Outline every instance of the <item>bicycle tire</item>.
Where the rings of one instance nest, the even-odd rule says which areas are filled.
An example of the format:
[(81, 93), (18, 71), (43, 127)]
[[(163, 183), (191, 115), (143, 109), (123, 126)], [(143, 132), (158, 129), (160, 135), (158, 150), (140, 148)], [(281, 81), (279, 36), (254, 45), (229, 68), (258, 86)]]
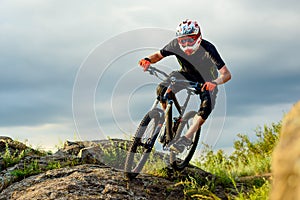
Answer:
[(128, 151), (125, 163), (125, 175), (128, 179), (132, 179), (136, 177), (140, 173), (144, 166), (151, 152), (156, 140), (158, 135), (156, 131), (160, 123), (162, 123), (163, 115), (163, 110), (156, 108), (147, 113), (141, 121), (134, 137), (133, 142), (131, 146)]
[[(192, 158), (197, 147), (200, 136), (201, 128), (199, 128), (194, 135), (192, 143), (185, 151), (181, 153), (177, 153), (172, 151), (170, 153), (170, 163), (173, 169), (180, 171), (184, 169), (189, 163)], [(191, 124), (190, 120), (194, 120), (193, 119), (196, 113), (195, 111), (190, 111), (183, 116), (181, 123), (180, 123), (175, 136), (174, 141), (178, 140), (180, 137), (184, 135)]]

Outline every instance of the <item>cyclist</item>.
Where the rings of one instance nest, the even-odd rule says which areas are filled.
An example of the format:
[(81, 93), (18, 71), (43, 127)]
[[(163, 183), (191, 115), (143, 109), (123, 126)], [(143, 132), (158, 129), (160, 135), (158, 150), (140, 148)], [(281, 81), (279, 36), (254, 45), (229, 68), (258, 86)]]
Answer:
[[(193, 124), (187, 131), (187, 133), (170, 146), (171, 150), (179, 153), (183, 152), (185, 148), (191, 144), (191, 139), (196, 131), (201, 127), (210, 114), (214, 107), (217, 93), (217, 86), (225, 83), (231, 79), (231, 74), (214, 45), (208, 41), (202, 38), (202, 34), (199, 25), (196, 21), (187, 19), (181, 22), (176, 29), (176, 37), (160, 50), (139, 61), (139, 65), (146, 71), (151, 64), (155, 63), (168, 56), (175, 55), (181, 67), (179, 71), (175, 71), (170, 74), (169, 77), (174, 76), (177, 78), (184, 78), (191, 81), (198, 82), (203, 85), (199, 94), (201, 101), (200, 107), (193, 120)], [(157, 90), (157, 95), (163, 109), (166, 109), (166, 102), (163, 97), (170, 82), (170, 78), (168, 78), (158, 85)], [(183, 88), (178, 88), (174, 93), (179, 91)]]

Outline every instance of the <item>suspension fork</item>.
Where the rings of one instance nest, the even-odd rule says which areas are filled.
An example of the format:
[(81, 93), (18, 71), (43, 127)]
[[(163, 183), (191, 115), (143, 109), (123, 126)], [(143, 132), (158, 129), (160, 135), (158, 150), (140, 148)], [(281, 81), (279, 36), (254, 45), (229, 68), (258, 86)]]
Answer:
[(166, 135), (166, 144), (167, 144), (173, 139), (172, 128), (172, 110), (173, 100), (169, 100), (169, 101), (166, 108), (165, 113), (165, 119)]
[[(173, 123), (172, 114), (172, 110), (173, 102), (180, 115), (179, 119), (180, 118), (181, 118), (183, 114), (184, 114), (191, 96), (191, 91), (188, 91), (188, 94), (183, 106), (180, 106), (175, 95), (170, 88), (166, 93), (167, 93), (167, 97), (168, 101), (167, 107), (165, 111), (165, 116), (166, 134), (166, 144), (168, 144), (174, 137), (176, 133), (176, 129), (179, 127), (175, 127), (174, 132), (173, 131)], [(175, 123), (174, 126), (176, 126)], [(178, 123), (177, 121), (176, 123)], [(176, 125), (178, 126), (178, 124)]]

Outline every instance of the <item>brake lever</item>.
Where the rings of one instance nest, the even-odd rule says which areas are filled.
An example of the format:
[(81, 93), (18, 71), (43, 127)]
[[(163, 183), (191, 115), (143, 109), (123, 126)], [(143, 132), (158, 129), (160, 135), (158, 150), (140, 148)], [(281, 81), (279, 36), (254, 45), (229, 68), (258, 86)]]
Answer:
[(198, 81), (195, 85), (195, 94), (199, 94), (203, 86), (202, 82), (201, 85)]
[(154, 67), (148, 66), (150, 67), (146, 70), (151, 74), (149, 75), (155, 75), (154, 72), (155, 72), (153, 68)]
[(154, 74), (153, 70), (148, 70), (150, 74), (150, 75), (154, 75)]
[(153, 67), (150, 65), (146, 71), (147, 71), (151, 74), (149, 75), (154, 75), (155, 76), (161, 80), (165, 80), (159, 76), (158, 73), (164, 75), (162, 76), (168, 77), (168, 75), (164, 72), (160, 70), (156, 69), (158, 68)]

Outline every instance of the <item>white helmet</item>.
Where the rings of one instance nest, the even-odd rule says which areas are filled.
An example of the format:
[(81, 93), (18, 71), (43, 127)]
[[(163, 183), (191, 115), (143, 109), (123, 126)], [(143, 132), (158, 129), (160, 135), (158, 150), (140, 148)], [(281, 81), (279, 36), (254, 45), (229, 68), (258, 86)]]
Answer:
[(190, 55), (196, 52), (200, 46), (201, 41), (202, 39), (200, 27), (196, 21), (190, 20), (187, 19), (180, 23), (176, 31), (176, 36), (180, 47), (182, 51), (183, 51), (188, 55)]

